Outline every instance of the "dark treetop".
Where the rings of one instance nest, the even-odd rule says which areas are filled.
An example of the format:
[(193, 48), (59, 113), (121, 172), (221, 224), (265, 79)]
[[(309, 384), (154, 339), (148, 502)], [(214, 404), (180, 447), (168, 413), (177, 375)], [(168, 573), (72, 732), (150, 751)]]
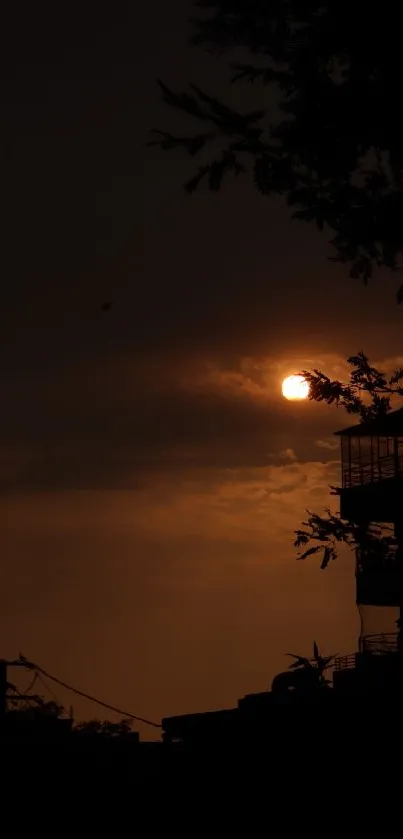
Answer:
[[(241, 115), (214, 97), (214, 79), (208, 93), (191, 84), (189, 92), (177, 94), (160, 82), (165, 102), (202, 123), (202, 131), (183, 138), (166, 131), (153, 132), (152, 141), (167, 150), (181, 145), (193, 156), (203, 157), (194, 176), (185, 186), (192, 193), (203, 180), (211, 190), (219, 190), (226, 174), (250, 174), (262, 195), (281, 194), (293, 208), (293, 217), (315, 223), (321, 231), (327, 226), (332, 232), (333, 259), (349, 264), (352, 276), (368, 281), (374, 265), (397, 269), (403, 252), (403, 127), (399, 106), (403, 67), (399, 6), (388, 0), (380, 6), (361, 2), (282, 0), (197, 0), (198, 16), (194, 22), (193, 43), (224, 54), (240, 47), (251, 59), (245, 63), (229, 63), (231, 81), (261, 86), (262, 108)], [(399, 287), (398, 300), (403, 299), (403, 286)]]

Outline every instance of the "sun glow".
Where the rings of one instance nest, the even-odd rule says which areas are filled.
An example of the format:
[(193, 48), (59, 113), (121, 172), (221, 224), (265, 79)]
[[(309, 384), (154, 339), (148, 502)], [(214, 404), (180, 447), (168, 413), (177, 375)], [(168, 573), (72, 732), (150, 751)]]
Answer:
[(282, 386), (282, 395), (288, 400), (302, 400), (307, 398), (309, 394), (309, 385), (302, 375), (291, 375), (284, 379)]

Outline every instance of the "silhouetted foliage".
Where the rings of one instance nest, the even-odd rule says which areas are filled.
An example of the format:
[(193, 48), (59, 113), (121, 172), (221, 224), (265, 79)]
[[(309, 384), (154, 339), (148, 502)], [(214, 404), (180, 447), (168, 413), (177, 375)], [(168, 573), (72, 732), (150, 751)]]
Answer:
[(289, 666), (290, 669), (314, 669), (318, 671), (319, 675), (319, 686), (323, 687), (327, 687), (329, 683), (325, 676), (325, 671), (331, 667), (336, 655), (324, 656), (321, 655), (316, 641), (313, 641), (313, 657), (309, 658), (291, 653), (286, 654), (295, 659)]
[(74, 728), (75, 733), (80, 736), (88, 738), (101, 737), (108, 739), (120, 739), (124, 737), (131, 736), (132, 732), (130, 723), (123, 720), (116, 723), (107, 720), (101, 721), (97, 719), (79, 723)]
[[(331, 258), (349, 264), (351, 275), (368, 283), (374, 264), (396, 270), (403, 252), (403, 129), (398, 106), (403, 75), (399, 7), (387, 0), (380, 13), (377, 5), (307, 0), (196, 0), (197, 15), (192, 43), (222, 54), (239, 47), (251, 55), (251, 63), (229, 64), (232, 83), (247, 83), (262, 86), (262, 108), (242, 115), (192, 84), (188, 93), (177, 94), (160, 81), (163, 96), (168, 105), (205, 124), (208, 130), (185, 137), (157, 130), (151, 143), (168, 150), (181, 146), (192, 156), (212, 150), (185, 187), (191, 193), (205, 180), (211, 190), (218, 190), (227, 174), (249, 173), (259, 193), (285, 195), (295, 218), (316, 224), (319, 229), (331, 228), (336, 256)], [(399, 303), (403, 298), (403, 285), (398, 292)]]
[(295, 547), (304, 549), (298, 552), (298, 559), (303, 560), (313, 555), (321, 556), (321, 570), (326, 569), (330, 562), (337, 558), (337, 546), (344, 544), (354, 551), (361, 550), (376, 561), (380, 563), (393, 561), (397, 548), (397, 543), (393, 534), (385, 533), (385, 529), (375, 524), (364, 527), (344, 520), (327, 509), (324, 516), (308, 511), (308, 519), (302, 523), (302, 528), (295, 531)]
[[(385, 416), (392, 408), (391, 401), (393, 397), (403, 397), (403, 369), (398, 368), (389, 376), (370, 365), (369, 360), (362, 351), (355, 356), (349, 357), (348, 362), (352, 368), (349, 381), (345, 383), (331, 379), (319, 370), (300, 372), (310, 384), (309, 399), (317, 401), (321, 401), (341, 407), (348, 413), (356, 415), (362, 423)], [(321, 555), (321, 569), (325, 569), (332, 560), (336, 559), (338, 545), (344, 544), (354, 551), (362, 550), (376, 562), (382, 563), (394, 561), (396, 555), (397, 545), (394, 535), (375, 524), (364, 526), (343, 520), (326, 508), (325, 515), (320, 515), (307, 511), (309, 517), (295, 533), (294, 547), (299, 548), (298, 559), (305, 559), (313, 555)], [(330, 487), (332, 494), (338, 495), (341, 490), (337, 487)]]
[(362, 351), (348, 359), (348, 364), (353, 368), (350, 374), (350, 379), (348, 383), (343, 383), (337, 380), (332, 380), (322, 372), (316, 369), (312, 371), (303, 371), (299, 373), (309, 382), (309, 399), (316, 401), (323, 401), (343, 408), (350, 414), (357, 415), (362, 422), (373, 420), (387, 414), (391, 409), (391, 399), (395, 396), (403, 397), (403, 369), (399, 368), (390, 376), (371, 366), (367, 357)]
[(21, 699), (23, 695), (19, 694), (19, 700), (13, 698), (12, 696), (8, 698), (8, 703), (9, 709), (8, 713), (14, 716), (21, 716), (34, 722), (46, 718), (52, 718), (59, 719), (64, 716), (64, 709), (62, 705), (55, 701), (45, 701), (41, 696), (36, 696), (34, 701), (27, 699), (23, 705)]
[[(48, 701), (39, 695), (31, 696), (20, 693), (14, 686), (9, 683), (9, 688), (15, 693), (8, 696), (7, 702), (8, 706), (8, 715), (22, 720), (29, 720), (33, 725), (49, 718), (58, 720), (66, 718), (66, 713), (62, 704), (54, 700)], [(132, 736), (131, 721), (121, 720), (117, 722), (112, 722), (108, 720), (101, 720), (94, 719), (76, 723), (72, 730), (78, 738), (114, 740), (125, 738)]]

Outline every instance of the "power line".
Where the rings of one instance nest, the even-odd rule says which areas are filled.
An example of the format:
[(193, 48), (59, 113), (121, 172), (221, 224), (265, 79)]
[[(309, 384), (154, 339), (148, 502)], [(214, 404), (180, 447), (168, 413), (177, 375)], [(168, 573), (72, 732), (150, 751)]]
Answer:
[(24, 692), (24, 695), (29, 694), (36, 682), (39, 676), (39, 675), (36, 671), (32, 680)]
[(56, 695), (45, 681), (41, 675), (41, 674), (37, 669), (36, 674), (36, 676), (52, 698), (55, 703), (63, 708), (62, 704)]
[(161, 724), (156, 723), (147, 719), (123, 710), (102, 701), (78, 689), (51, 675), (41, 668), (37, 667), (38, 671), (51, 680), (74, 693), (107, 709), (117, 713), (126, 718), (129, 718), (157, 728), (161, 728)]
[(74, 693), (82, 697), (122, 716), (145, 724), (157, 728), (162, 728), (161, 724), (155, 722), (123, 710), (102, 701), (93, 696), (82, 691), (74, 687), (52, 675), (37, 665), (30, 662), (22, 656), (20, 656), (20, 660), (28, 668), (36, 671), (57, 684)]
[(30, 707), (29, 702), (38, 702), (41, 698), (37, 695), (27, 695), (27, 692), (21, 693), (14, 685), (8, 684), (14, 692), (13, 696), (6, 696), (7, 700), (12, 702), (18, 699), (23, 700), (29, 708)]

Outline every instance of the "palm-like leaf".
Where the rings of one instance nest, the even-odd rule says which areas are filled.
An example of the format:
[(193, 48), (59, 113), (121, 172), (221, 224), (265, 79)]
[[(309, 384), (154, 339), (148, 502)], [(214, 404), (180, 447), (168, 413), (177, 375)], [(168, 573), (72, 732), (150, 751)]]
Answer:
[(289, 669), (314, 669), (318, 670), (320, 683), (323, 686), (327, 685), (327, 681), (324, 676), (324, 672), (332, 665), (335, 657), (334, 655), (326, 656), (322, 656), (316, 641), (313, 641), (313, 657), (311, 658), (290, 653), (286, 654), (296, 660), (289, 665)]
[(302, 668), (309, 669), (313, 666), (309, 658), (290, 653), (287, 653), (288, 656), (295, 659), (295, 661), (289, 665), (289, 669)]

